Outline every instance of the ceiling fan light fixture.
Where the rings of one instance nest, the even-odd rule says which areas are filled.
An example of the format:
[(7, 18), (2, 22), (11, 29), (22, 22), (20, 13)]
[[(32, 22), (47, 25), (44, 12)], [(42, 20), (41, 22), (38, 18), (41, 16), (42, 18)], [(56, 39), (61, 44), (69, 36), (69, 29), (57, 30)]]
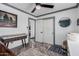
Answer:
[(37, 4), (36, 9), (41, 9), (41, 7), (42, 6), (38, 5)]

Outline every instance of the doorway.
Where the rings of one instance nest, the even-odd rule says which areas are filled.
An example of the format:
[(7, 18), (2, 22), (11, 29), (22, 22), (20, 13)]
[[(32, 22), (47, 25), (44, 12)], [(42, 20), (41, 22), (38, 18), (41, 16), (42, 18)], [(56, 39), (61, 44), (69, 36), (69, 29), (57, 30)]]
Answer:
[(36, 25), (36, 20), (31, 18), (29, 18), (28, 21), (28, 25), (29, 29), (28, 27), (29, 31), (29, 42), (30, 40), (30, 39), (34, 39), (35, 41), (35, 35), (36, 29), (35, 31)]

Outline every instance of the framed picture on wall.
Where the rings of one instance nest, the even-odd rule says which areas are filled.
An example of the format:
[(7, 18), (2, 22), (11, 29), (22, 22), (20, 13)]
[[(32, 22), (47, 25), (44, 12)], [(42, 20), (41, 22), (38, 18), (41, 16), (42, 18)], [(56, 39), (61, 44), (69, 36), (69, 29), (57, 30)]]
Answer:
[(17, 16), (18, 15), (14, 14), (4, 11), (0, 10), (0, 27), (11, 27), (13, 28), (17, 27)]
[(64, 28), (70, 26), (71, 22), (71, 19), (67, 17), (62, 17), (59, 21), (59, 25)]

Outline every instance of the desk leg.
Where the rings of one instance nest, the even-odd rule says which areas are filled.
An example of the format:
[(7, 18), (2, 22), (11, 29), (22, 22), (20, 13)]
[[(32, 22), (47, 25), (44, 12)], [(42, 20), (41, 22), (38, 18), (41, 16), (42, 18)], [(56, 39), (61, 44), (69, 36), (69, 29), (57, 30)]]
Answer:
[(26, 39), (24, 39), (24, 42), (26, 46)]
[(22, 44), (24, 48), (24, 43), (22, 39)]
[(24, 39), (24, 44), (26, 48), (26, 39)]
[(26, 47), (26, 39), (22, 39), (22, 43), (23, 47)]

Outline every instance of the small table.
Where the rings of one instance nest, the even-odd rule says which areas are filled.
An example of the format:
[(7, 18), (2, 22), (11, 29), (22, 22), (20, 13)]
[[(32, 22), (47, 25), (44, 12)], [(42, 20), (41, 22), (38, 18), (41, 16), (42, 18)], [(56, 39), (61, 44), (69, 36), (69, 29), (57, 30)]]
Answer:
[(20, 34), (16, 34), (10, 35), (1, 36), (0, 38), (4, 44), (8, 47), (10, 42), (17, 41), (18, 40), (22, 40), (22, 45), (25, 46), (26, 45), (26, 41), (27, 35), (24, 33)]

